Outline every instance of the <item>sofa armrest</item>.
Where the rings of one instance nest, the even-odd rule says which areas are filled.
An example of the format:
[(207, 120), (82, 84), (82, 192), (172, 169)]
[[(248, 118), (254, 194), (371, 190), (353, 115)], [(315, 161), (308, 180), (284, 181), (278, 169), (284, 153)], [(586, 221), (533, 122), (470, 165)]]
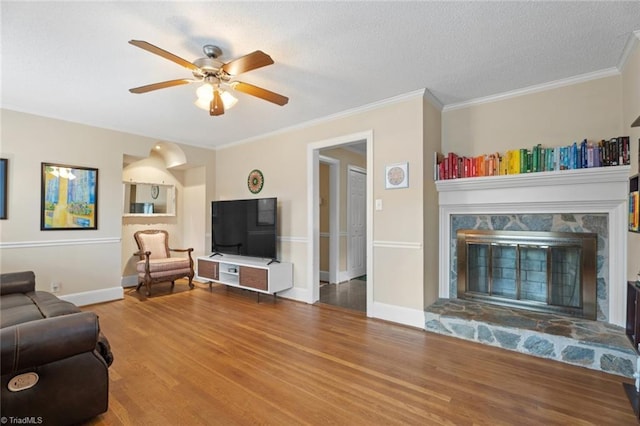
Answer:
[(26, 293), (35, 291), (35, 275), (33, 271), (25, 271), (21, 272), (5, 273), (0, 274), (0, 295), (4, 295), (18, 293)]
[(98, 318), (94, 312), (82, 312), (78, 313), (28, 322), (0, 329), (0, 345), (1, 349), (0, 366), (2, 375), (64, 359), (80, 353), (91, 352), (96, 348), (99, 332)]

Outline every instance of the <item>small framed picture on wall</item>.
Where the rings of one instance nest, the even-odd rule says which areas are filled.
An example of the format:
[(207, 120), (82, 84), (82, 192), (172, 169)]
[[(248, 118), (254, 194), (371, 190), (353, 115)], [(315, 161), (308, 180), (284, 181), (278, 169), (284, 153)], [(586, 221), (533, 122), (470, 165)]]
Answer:
[(385, 189), (393, 189), (406, 188), (409, 186), (408, 175), (408, 162), (393, 164), (386, 166), (385, 175)]

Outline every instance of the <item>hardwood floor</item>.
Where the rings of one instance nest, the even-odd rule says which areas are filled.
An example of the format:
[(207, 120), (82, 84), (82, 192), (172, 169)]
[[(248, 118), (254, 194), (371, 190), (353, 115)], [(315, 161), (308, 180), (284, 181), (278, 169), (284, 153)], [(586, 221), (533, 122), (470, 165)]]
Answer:
[(110, 411), (86, 423), (94, 425), (316, 425), (321, 424), (354, 425), (637, 425), (621, 383), (623, 378), (372, 319), (362, 315), (261, 295), (259, 304), (255, 293), (214, 285), (212, 290), (202, 284), (190, 292), (187, 286), (177, 283), (172, 295), (167, 284), (154, 285), (150, 299), (125, 288), (125, 300), (85, 307), (99, 314), (102, 330), (110, 341), (116, 359), (110, 369)]
[(319, 302), (325, 304), (344, 308), (350, 310), (366, 313), (366, 281), (358, 279), (351, 279), (353, 280), (338, 284), (321, 283), (320, 290), (320, 295)]

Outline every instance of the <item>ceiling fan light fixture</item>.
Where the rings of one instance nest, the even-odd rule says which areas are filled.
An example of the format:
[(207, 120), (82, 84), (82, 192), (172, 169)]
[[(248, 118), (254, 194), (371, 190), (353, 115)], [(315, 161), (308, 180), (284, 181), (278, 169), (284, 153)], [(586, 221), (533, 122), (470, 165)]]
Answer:
[[(208, 83), (205, 83), (196, 90), (196, 94), (199, 98), (194, 102), (197, 107), (207, 111), (210, 109), (210, 104), (213, 99), (214, 86)], [(220, 94), (225, 110), (227, 110), (231, 108), (237, 103), (238, 99), (236, 98), (227, 91), (219, 89)]]
[(220, 94), (225, 108), (225, 110), (227, 110), (233, 107), (238, 101), (238, 99), (236, 98), (227, 91), (220, 90)]
[(205, 83), (196, 90), (196, 94), (198, 98), (198, 100), (202, 100), (207, 102), (208, 103), (212, 98), (213, 100), (213, 92), (214, 88), (213, 85), (209, 84), (210, 83)]
[(237, 103), (237, 99), (221, 87), (236, 90), (283, 107), (288, 102), (288, 98), (277, 93), (246, 83), (231, 80), (237, 75), (273, 64), (273, 59), (267, 54), (258, 50), (224, 63), (218, 58), (222, 55), (222, 51), (219, 47), (212, 45), (206, 45), (203, 49), (206, 57), (190, 62), (174, 54), (142, 40), (130, 40), (129, 43), (148, 52), (161, 57), (191, 70), (196, 79), (188, 79), (184, 78), (155, 83), (130, 89), (131, 93), (140, 94), (162, 89), (198, 82), (204, 83), (197, 91), (197, 100), (194, 104), (203, 110), (209, 110), (210, 115), (222, 115), (226, 109), (230, 109)]

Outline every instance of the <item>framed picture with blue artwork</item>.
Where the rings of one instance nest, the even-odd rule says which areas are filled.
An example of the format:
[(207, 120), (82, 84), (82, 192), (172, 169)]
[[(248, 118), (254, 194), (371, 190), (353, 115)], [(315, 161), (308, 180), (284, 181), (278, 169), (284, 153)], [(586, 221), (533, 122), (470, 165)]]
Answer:
[(41, 208), (41, 230), (97, 230), (98, 196), (98, 169), (49, 163), (42, 163)]

